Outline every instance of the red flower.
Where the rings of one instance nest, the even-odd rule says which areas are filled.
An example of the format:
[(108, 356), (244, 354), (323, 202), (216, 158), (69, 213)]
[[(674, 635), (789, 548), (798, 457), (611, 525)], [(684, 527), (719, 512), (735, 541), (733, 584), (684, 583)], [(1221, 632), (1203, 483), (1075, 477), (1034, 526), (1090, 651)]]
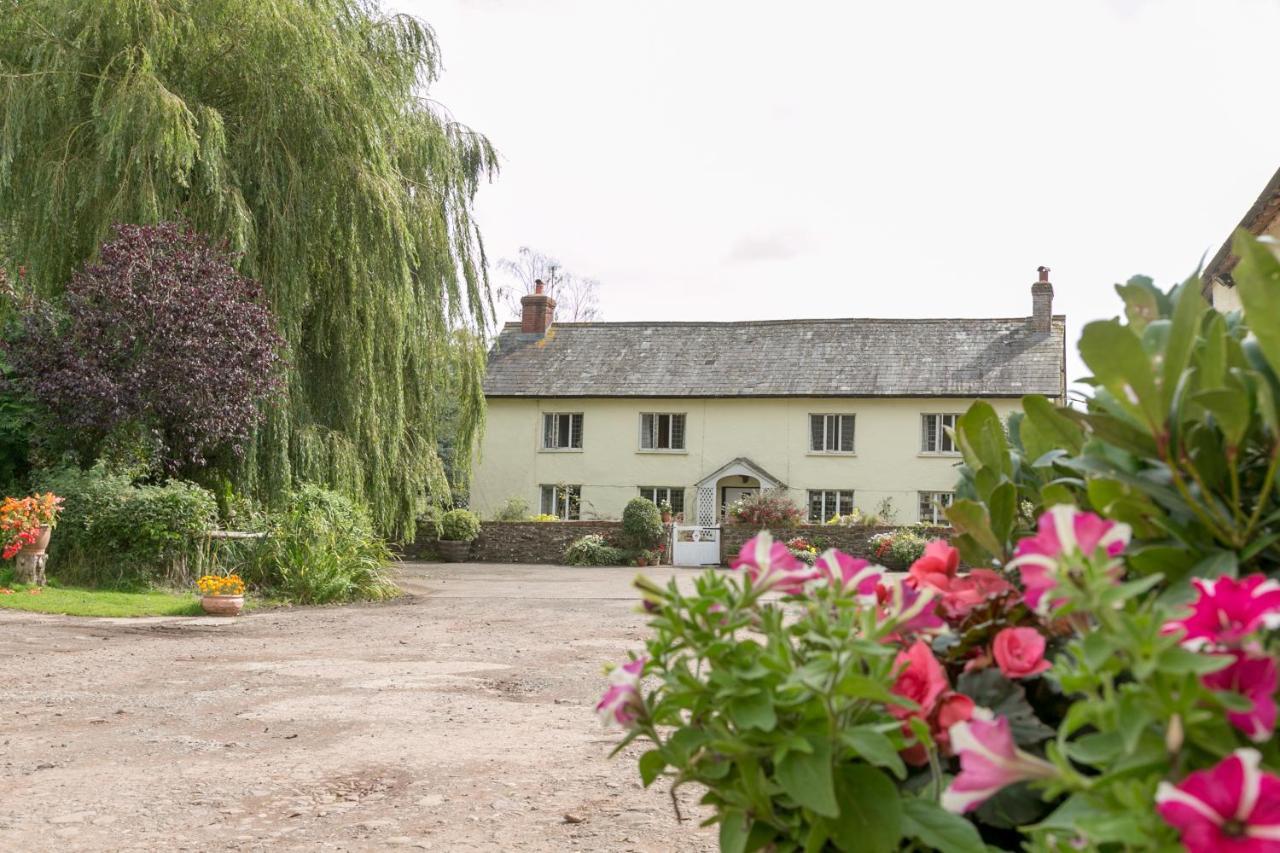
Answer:
[(894, 705), (889, 706), (889, 711), (901, 720), (910, 717), (927, 718), (933, 711), (938, 699), (949, 686), (945, 671), (928, 645), (918, 639), (906, 650), (898, 654), (896, 664), (902, 666), (891, 692), (915, 703), (919, 708), (911, 709)]
[(958, 571), (959, 561), (959, 552), (943, 540), (932, 540), (925, 547), (923, 555), (912, 564), (908, 573), (911, 580), (919, 587), (930, 587), (942, 590), (947, 588)]
[(1012, 627), (1001, 630), (994, 639), (992, 649), (995, 660), (1002, 674), (1011, 679), (1016, 679), (1036, 676), (1050, 668), (1051, 664), (1044, 657), (1046, 643), (1044, 637), (1033, 628), (1019, 627)]

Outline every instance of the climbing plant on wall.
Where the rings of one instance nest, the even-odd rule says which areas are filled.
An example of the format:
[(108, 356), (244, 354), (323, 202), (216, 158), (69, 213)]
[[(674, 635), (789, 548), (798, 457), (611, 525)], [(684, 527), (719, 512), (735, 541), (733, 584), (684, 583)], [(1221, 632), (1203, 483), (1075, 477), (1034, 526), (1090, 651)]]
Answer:
[(12, 270), (22, 265), (37, 291), (55, 297), (117, 223), (151, 223), (180, 216), (195, 229), (226, 240), (245, 274), (261, 282), (289, 347), (287, 389), (229, 475), (243, 488), (264, 497), (282, 494), (298, 481), (319, 481), (366, 501), (384, 534), (412, 536), (414, 518), (426, 494), (448, 492), (434, 434), (444, 386), (460, 399), (459, 441), (469, 447), (482, 415), (483, 334), (455, 335), (458, 329), (482, 330), (492, 312), (481, 240), (471, 212), (476, 189), (497, 167), (489, 141), (458, 123), (425, 93), (439, 71), (439, 49), (429, 26), (362, 0), (23, 0), (0, 0), (0, 262)]

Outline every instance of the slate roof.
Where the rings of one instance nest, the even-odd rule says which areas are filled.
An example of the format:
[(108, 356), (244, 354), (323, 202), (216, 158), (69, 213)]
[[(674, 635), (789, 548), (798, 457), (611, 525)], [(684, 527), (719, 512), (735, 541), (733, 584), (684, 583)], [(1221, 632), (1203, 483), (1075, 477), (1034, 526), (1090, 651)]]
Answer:
[[(1265, 231), (1280, 214), (1280, 170), (1277, 170), (1236, 227), (1248, 231), (1256, 236)], [(1213, 281), (1218, 281), (1229, 287), (1235, 286), (1231, 273), (1239, 259), (1231, 252), (1235, 230), (1231, 234), (1206, 266), (1202, 274), (1202, 292), (1207, 299), (1211, 298)]]
[(984, 319), (828, 319), (733, 322), (608, 322), (554, 324), (546, 336), (521, 334), (519, 322), (505, 325), (489, 354), (485, 393), (491, 397), (637, 397), (918, 396), (999, 397), (1037, 393), (1055, 397), (1064, 393), (1065, 317), (1054, 316), (1050, 333), (1036, 331), (1028, 318)]

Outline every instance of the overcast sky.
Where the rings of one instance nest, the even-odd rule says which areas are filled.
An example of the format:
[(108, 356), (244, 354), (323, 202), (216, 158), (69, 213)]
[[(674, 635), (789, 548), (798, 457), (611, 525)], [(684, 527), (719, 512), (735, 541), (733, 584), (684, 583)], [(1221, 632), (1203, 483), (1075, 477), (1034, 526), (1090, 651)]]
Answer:
[(502, 175), (480, 193), (478, 212), (491, 258), (511, 256), (524, 244), (557, 257), (571, 272), (600, 279), (604, 320), (754, 319), (804, 317), (1020, 316), (1030, 313), (1030, 285), (1040, 264), (1052, 267), (1056, 312), (1068, 314), (1072, 378), (1083, 372), (1073, 348), (1082, 323), (1120, 312), (1112, 284), (1140, 271), (1167, 285), (1193, 271), (1203, 254), (1215, 252), (1280, 163), (1280, 115), (1274, 79), (1280, 5), (1276, 0), (1071, 0), (1067, 2), (823, 2), (727, 0), (389, 0), (436, 28), (446, 72), (431, 93), (463, 122), (489, 135), (502, 156)]

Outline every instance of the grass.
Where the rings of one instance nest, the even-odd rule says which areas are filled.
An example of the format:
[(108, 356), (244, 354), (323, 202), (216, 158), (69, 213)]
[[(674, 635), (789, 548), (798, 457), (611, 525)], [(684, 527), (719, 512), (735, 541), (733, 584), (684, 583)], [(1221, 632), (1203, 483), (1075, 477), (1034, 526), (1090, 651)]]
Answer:
[(185, 616), (200, 615), (202, 611), (198, 600), (194, 594), (178, 594), (160, 591), (131, 592), (78, 588), (67, 588), (51, 585), (33, 593), (34, 587), (18, 585), (5, 588), (14, 590), (12, 594), (0, 594), (0, 609), (11, 609), (43, 613), (98, 617)]

